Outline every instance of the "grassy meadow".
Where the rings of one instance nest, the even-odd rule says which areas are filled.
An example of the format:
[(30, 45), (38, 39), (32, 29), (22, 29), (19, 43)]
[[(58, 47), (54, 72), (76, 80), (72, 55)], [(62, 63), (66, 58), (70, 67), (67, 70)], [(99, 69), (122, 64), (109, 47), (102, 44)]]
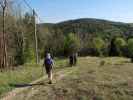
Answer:
[(118, 57), (108, 58), (86, 57), (82, 57), (84, 58), (79, 58), (79, 60), (77, 66), (73, 67), (66, 66), (66, 64), (67, 60), (58, 60), (55, 62), (58, 70), (62, 70), (62, 73), (58, 74), (55, 71), (54, 76), (54, 82), (52, 85), (48, 85), (46, 80), (44, 80), (40, 81), (44, 83), (43, 85), (39, 85), (33, 86), (14, 97), (13, 100), (63, 100), (133, 100), (133, 65), (131, 62), (130, 64), (130, 59), (122, 58)]

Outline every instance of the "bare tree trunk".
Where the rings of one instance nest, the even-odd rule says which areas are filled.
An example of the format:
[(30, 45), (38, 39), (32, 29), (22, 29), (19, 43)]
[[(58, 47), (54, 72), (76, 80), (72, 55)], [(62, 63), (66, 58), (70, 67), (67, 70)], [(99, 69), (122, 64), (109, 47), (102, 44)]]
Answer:
[(3, 56), (4, 54), (4, 67), (7, 67), (8, 66), (7, 61), (7, 42), (6, 38), (5, 25), (5, 15), (6, 5), (4, 9), (3, 7), (3, 39), (4, 51)]
[(0, 67), (2, 71), (3, 68), (3, 33), (0, 33)]
[(35, 11), (33, 9), (34, 21), (34, 31), (35, 43), (35, 48), (36, 60), (36, 64), (40, 63), (39, 62), (38, 53), (38, 42), (37, 35), (37, 31), (36, 27), (37, 29), (36, 24), (36, 18)]
[(5, 15), (7, 4), (7, 0), (2, 1), (5, 3), (0, 3), (3, 11), (3, 31), (1, 35), (1, 42), (0, 40), (1, 44), (0, 42), (1, 48), (1, 53), (0, 51), (1, 55), (0, 53), (1, 56), (0, 61), (0, 65), (3, 69), (4, 66), (4, 68), (8, 66), (8, 65), (7, 61), (8, 63), (7, 58), (7, 42), (6, 38), (5, 25)]

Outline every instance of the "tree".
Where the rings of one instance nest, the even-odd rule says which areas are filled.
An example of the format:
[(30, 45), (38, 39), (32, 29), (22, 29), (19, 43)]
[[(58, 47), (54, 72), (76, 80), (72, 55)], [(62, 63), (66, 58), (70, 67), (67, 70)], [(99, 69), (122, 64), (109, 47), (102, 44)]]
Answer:
[(68, 54), (75, 53), (73, 52), (78, 52), (78, 51), (80, 47), (80, 41), (78, 37), (78, 36), (73, 33), (68, 34), (65, 38), (64, 43), (64, 52)]
[(35, 50), (36, 60), (36, 64), (40, 63), (39, 62), (38, 53), (38, 38), (37, 33), (36, 20), (36, 13), (33, 9), (34, 22), (34, 34), (35, 46)]
[(119, 56), (123, 56), (124, 54), (122, 51), (124, 47), (125, 47), (127, 43), (126, 42), (123, 38), (119, 37), (117, 37), (114, 42), (115, 44), (118, 55)]
[(96, 50), (98, 55), (101, 56), (103, 56), (103, 51), (102, 51), (105, 47), (105, 43), (103, 39), (99, 37), (97, 37), (93, 39), (93, 45)]
[(109, 49), (109, 56), (117, 56), (118, 54), (116, 48), (116, 46), (114, 42), (115, 42), (115, 38), (112, 38), (110, 42)]
[(21, 32), (16, 33), (18, 32), (14, 33), (14, 40), (15, 44), (14, 42), (15, 47), (14, 50), (15, 48), (14, 59), (15, 60), (14, 63), (15, 66), (24, 64), (24, 56), (23, 45), (24, 41), (23, 40), (23, 35), (22, 37), (23, 33)]
[(133, 63), (133, 38), (131, 38), (130, 40), (129, 38), (127, 45), (130, 57), (131, 57)]
[(34, 15), (33, 17), (32, 13), (29, 13), (27, 12), (24, 17), (23, 19), (23, 23), (25, 27), (24, 28), (24, 54), (25, 58), (24, 56), (26, 62), (29, 62), (35, 60), (35, 57), (34, 50), (35, 52), (34, 47), (35, 49), (34, 40)]
[(6, 37), (5, 26), (5, 16), (7, 5), (7, 0), (2, 0), (4, 1), (0, 1), (0, 6), (2, 7), (2, 11), (3, 15), (2, 13), (3, 19), (3, 33), (0, 35), (2, 36), (1, 43), (1, 47), (2, 51), (1, 49), (1, 56), (0, 61), (0, 63), (1, 61), (0, 66), (7, 67), (8, 66), (7, 53), (7, 37), (6, 39), (7, 35)]

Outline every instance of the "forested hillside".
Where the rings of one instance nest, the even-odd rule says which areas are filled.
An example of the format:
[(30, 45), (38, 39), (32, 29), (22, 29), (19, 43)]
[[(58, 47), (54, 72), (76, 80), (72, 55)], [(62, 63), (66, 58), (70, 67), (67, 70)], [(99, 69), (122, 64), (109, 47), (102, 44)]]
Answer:
[[(41, 31), (41, 34), (45, 41), (48, 41), (47, 46), (49, 46), (52, 50), (53, 48), (54, 54), (56, 51), (58, 55), (58, 50), (60, 51), (60, 54), (63, 54), (63, 50), (60, 48), (63, 48), (63, 43), (64, 39), (68, 34), (73, 33), (79, 37), (80, 39), (81, 46), (79, 51), (81, 55), (99, 55), (95, 52), (97, 51), (94, 46), (93, 39), (95, 38), (99, 38), (97, 39), (103, 40), (103, 41), (105, 45), (103, 49), (105, 55), (109, 55), (110, 50), (109, 49), (111, 48), (111, 44), (112, 40), (113, 40), (118, 37), (124, 39), (122, 40), (127, 41), (128, 39), (133, 37), (133, 28), (132, 24), (123, 23), (119, 22), (114, 22), (105, 20), (97, 19), (85, 18), (83, 19), (79, 19), (66, 21), (54, 24), (50, 23), (43, 24), (43, 23), (38, 25)], [(114, 55), (118, 55), (118, 53), (117, 53)], [(51, 41), (49, 41), (49, 40), (53, 40)], [(113, 48), (115, 48), (114, 46)], [(58, 49), (56, 49), (57, 47)], [(54, 41), (56, 42), (53, 42)], [(53, 43), (50, 43), (51, 42)], [(60, 49), (62, 50), (59, 50)]]

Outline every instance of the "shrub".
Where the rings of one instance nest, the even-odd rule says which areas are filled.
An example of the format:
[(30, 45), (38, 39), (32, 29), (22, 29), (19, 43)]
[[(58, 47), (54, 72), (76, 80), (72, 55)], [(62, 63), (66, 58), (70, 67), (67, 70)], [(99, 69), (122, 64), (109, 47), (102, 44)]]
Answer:
[(132, 58), (132, 63), (133, 61), (133, 38), (131, 39), (129, 39), (127, 45), (130, 57)]
[(34, 49), (32, 48), (26, 48), (24, 54), (24, 59), (26, 63), (29, 62), (35, 62), (35, 58)]
[(68, 34), (65, 38), (64, 43), (64, 52), (68, 54), (75, 52), (77, 52), (79, 50), (80, 46), (80, 41), (78, 37), (78, 36), (73, 33)]
[(125, 48), (127, 44), (125, 40), (123, 38), (119, 37), (117, 38), (116, 38), (114, 42), (115, 44), (118, 55), (119, 56), (123, 56), (124, 54), (124, 52), (122, 52), (124, 48)]
[(93, 39), (93, 45), (97, 52), (99, 56), (103, 56), (103, 50), (101, 49), (105, 48), (105, 43), (103, 39), (99, 37), (97, 37)]

